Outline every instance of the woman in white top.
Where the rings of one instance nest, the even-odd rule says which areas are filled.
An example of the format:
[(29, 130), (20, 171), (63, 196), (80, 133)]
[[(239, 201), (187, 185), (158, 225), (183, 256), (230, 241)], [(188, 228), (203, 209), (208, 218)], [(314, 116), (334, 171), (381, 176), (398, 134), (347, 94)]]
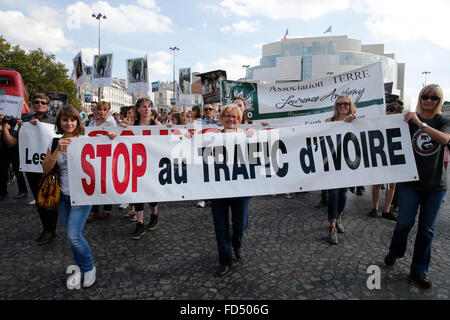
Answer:
[[(111, 109), (110, 103), (105, 101), (101, 101), (96, 108), (96, 112), (97, 118), (90, 121), (88, 127), (100, 127), (117, 126), (117, 121), (112, 117), (110, 113)], [(96, 219), (104, 219), (110, 216), (112, 209), (112, 205), (103, 205), (103, 212), (99, 215), (99, 206), (96, 205), (92, 206), (92, 210), (87, 219), (87, 223), (89, 223)]]
[(80, 271), (69, 277), (67, 281), (67, 286), (73, 288), (81, 286), (81, 275), (84, 274), (83, 287), (89, 287), (95, 282), (96, 272), (89, 244), (83, 236), (83, 231), (91, 206), (89, 205), (71, 206), (68, 176), (67, 147), (72, 141), (72, 139), (84, 134), (84, 129), (79, 112), (72, 106), (65, 106), (60, 109), (55, 121), (56, 133), (64, 135), (58, 141), (57, 148), (51, 153), (52, 140), (49, 145), (46, 156), (42, 164), (44, 175), (48, 174), (54, 167), (57, 163), (60, 171), (60, 178), (59, 182), (61, 191), (61, 198), (57, 209), (60, 220), (63, 226), (67, 230), (67, 235), (75, 262)]

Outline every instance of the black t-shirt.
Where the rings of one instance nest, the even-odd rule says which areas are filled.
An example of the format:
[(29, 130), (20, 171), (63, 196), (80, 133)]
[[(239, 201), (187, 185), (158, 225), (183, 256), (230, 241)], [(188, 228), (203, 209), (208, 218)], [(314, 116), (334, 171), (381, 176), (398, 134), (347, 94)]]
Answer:
[[(402, 183), (400, 185), (419, 191), (441, 191), (447, 189), (447, 173), (444, 164), (444, 153), (446, 145), (441, 145), (434, 142), (431, 137), (410, 121), (409, 127), (415, 159), (420, 180)], [(418, 118), (429, 126), (442, 132), (450, 133), (450, 119), (439, 114), (432, 119), (423, 119), (418, 113)]]

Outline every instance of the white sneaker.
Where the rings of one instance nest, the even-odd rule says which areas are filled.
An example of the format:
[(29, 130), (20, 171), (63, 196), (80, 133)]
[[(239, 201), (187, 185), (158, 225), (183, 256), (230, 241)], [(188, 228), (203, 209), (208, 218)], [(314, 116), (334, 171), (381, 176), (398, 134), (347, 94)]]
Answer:
[(94, 265), (94, 268), (91, 270), (85, 273), (84, 272), (84, 276), (83, 287), (89, 287), (93, 285), (96, 279), (96, 269)]
[(36, 201), (35, 200), (31, 200), (33, 201), (28, 202), (28, 205), (35, 205)]
[(122, 209), (126, 209), (127, 208), (129, 204), (127, 203), (123, 203), (125, 204), (120, 204), (119, 208)]
[(198, 201), (197, 206), (197, 208), (204, 208), (205, 206), (205, 201)]
[(71, 290), (74, 289), (81, 289), (81, 272), (77, 271), (74, 274), (70, 276), (69, 277), (66, 282), (66, 287)]

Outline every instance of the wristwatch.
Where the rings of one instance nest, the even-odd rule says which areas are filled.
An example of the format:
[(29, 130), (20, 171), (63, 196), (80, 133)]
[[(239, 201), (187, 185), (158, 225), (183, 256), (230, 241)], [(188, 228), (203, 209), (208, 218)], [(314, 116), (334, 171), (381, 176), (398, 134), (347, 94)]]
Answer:
[(428, 127), (427, 123), (423, 122), (421, 126), (420, 127), (421, 130), (423, 130), (427, 127)]

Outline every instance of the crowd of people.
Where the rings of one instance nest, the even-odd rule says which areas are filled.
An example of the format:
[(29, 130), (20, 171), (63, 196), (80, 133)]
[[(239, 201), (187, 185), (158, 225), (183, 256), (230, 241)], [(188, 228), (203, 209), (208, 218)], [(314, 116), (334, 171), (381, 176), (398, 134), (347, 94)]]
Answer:
[[(4, 115), (0, 115), (1, 129), (0, 200), (6, 199), (7, 193), (8, 170), (11, 164), (20, 190), (15, 199), (27, 198), (27, 187), (23, 173), (19, 171), (18, 134), (22, 122), (29, 122), (35, 125), (40, 122), (54, 124), (56, 132), (63, 136), (56, 141), (51, 141), (42, 164), (43, 173), (25, 173), (26, 179), (36, 200), (40, 179), (57, 165), (60, 171), (60, 186), (62, 194), (57, 210), (46, 211), (36, 205), (43, 228), (35, 239), (42, 246), (54, 240), (58, 217), (67, 234), (75, 263), (81, 269), (75, 281), (88, 288), (95, 282), (96, 270), (88, 241), (82, 236), (85, 224), (96, 219), (106, 219), (111, 215), (112, 205), (104, 205), (101, 214), (99, 206), (71, 206), (68, 180), (67, 147), (76, 136), (83, 135), (86, 126), (115, 127), (158, 125), (170, 127), (187, 124), (215, 124), (223, 128), (221, 133), (243, 132), (238, 125), (251, 123), (247, 116), (245, 100), (237, 97), (231, 104), (223, 106), (217, 103), (205, 104), (202, 108), (194, 106), (188, 113), (185, 106), (182, 111), (174, 106), (169, 113), (163, 112), (159, 113), (148, 98), (139, 99), (134, 106), (124, 109), (120, 115), (112, 116), (110, 103), (103, 101), (91, 104), (92, 113), (83, 121), (77, 109), (71, 106), (62, 107), (55, 118), (48, 113), (49, 98), (45, 94), (37, 93), (32, 98), (33, 113), (23, 115), (15, 125), (3, 120)], [(381, 189), (386, 188), (385, 201), (381, 216), (394, 222), (392, 239), (385, 258), (385, 265), (390, 266), (405, 255), (407, 240), (418, 214), (418, 227), (410, 273), (411, 279), (424, 288), (430, 288), (432, 284), (428, 272), (431, 259), (431, 247), (436, 220), (447, 189), (448, 148), (450, 140), (450, 120), (441, 115), (443, 100), (442, 89), (436, 84), (424, 86), (419, 95), (416, 112), (404, 112), (401, 100), (386, 104), (386, 114), (404, 113), (404, 120), (408, 123), (420, 180), (411, 182), (372, 186), (373, 209), (367, 214), (371, 217), (378, 217)], [(243, 240), (249, 221), (248, 209), (251, 197), (212, 199), (210, 203), (217, 243), (219, 260), (218, 277), (231, 273), (233, 261), (242, 261), (243, 251)], [(321, 191), (320, 203), (315, 207), (328, 207), (328, 243), (338, 245), (338, 234), (346, 232), (343, 221), (349, 187)], [(147, 231), (155, 231), (158, 226), (158, 203), (149, 203), (151, 210), (148, 225), (144, 224), (144, 203), (125, 203), (120, 205), (121, 209), (131, 208), (123, 215), (136, 223), (130, 237), (134, 240), (140, 240)], [(337, 121), (353, 122), (357, 117), (357, 108), (350, 96), (340, 95), (335, 99), (333, 116), (326, 122)], [(426, 151), (418, 144), (419, 136), (429, 138)], [(250, 137), (255, 130), (251, 129), (244, 132)], [(199, 200), (198, 207), (205, 207), (205, 201)], [(110, 131), (109, 138), (114, 139), (117, 135)], [(231, 227), (229, 216), (231, 211)]]

